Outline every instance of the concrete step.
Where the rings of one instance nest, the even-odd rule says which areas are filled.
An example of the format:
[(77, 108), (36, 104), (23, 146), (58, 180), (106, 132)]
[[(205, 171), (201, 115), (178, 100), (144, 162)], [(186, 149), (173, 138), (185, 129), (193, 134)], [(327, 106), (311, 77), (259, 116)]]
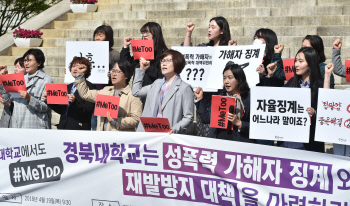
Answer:
[(101, 25), (102, 25), (106, 22), (103, 20), (80, 20), (76, 21), (55, 21), (52, 23), (51, 28), (56, 29), (85, 29), (89, 28), (94, 29)]
[[(64, 66), (65, 64), (65, 57), (63, 56), (46, 56), (45, 64), (43, 65), (48, 66)], [(3, 65), (12, 66), (14, 62), (17, 58), (22, 57), (20, 56), (0, 56), (0, 61)]]
[[(42, 50), (45, 55), (46, 56), (50, 56), (61, 55), (66, 53), (66, 49), (63, 47), (38, 47), (36, 48)], [(12, 47), (12, 55), (17, 56), (21, 56), (28, 50), (33, 47)]]
[(346, 25), (342, 26), (328, 25), (330, 26), (319, 26), (317, 29), (317, 34), (323, 36), (350, 36), (350, 26)]

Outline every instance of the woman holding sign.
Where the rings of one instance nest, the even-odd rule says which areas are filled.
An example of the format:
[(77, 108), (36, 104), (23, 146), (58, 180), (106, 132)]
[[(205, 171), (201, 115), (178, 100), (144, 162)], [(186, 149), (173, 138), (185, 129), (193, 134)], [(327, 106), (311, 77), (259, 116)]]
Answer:
[[(227, 117), (229, 122), (228, 126), (224, 129), (214, 128), (210, 128), (209, 137), (227, 140), (255, 143), (255, 140), (249, 138), (250, 107), (250, 89), (246, 80), (245, 74), (242, 68), (238, 65), (232, 62), (228, 62), (223, 72), (224, 93), (218, 93), (219, 96), (225, 96), (235, 98), (236, 105), (235, 105), (233, 110), (233, 104), (232, 106), (233, 112), (230, 107), (230, 111)], [(202, 100), (203, 98), (203, 91), (201, 87), (198, 87), (194, 93), (197, 99), (196, 105), (198, 114), (199, 114), (203, 123), (208, 124), (210, 123), (212, 115), (214, 115), (212, 112), (212, 102), (208, 103)], [(231, 130), (231, 125), (233, 125), (233, 130)]]
[[(91, 119), (94, 109), (94, 103), (88, 102), (82, 99), (73, 83), (67, 85), (68, 97), (68, 105), (60, 104), (48, 104), (50, 108), (60, 115), (59, 125), (57, 125), (57, 129), (83, 130), (91, 130)], [(91, 64), (86, 58), (82, 57), (74, 57), (69, 67), (72, 76), (78, 75), (82, 73), (84, 74), (85, 79), (91, 75)], [(96, 89), (95, 85), (86, 80), (86, 85), (87, 85), (89, 89)], [(47, 103), (47, 93), (45, 93), (42, 99)]]
[[(45, 61), (45, 57), (43, 53), (40, 49), (30, 49), (23, 55), (24, 61), (25, 71), (28, 73), (24, 76), (26, 88), (26, 91), (19, 91), (20, 98), (13, 98), (14, 106), (11, 122), (11, 128), (43, 129), (51, 129), (51, 109), (47, 105), (42, 99), (43, 94), (46, 92), (46, 83), (53, 83), (52, 78), (43, 71)], [(3, 100), (6, 102), (11, 102), (12, 98), (8, 98)]]
[[(313, 48), (309, 47), (302, 47), (298, 52), (295, 58), (295, 66), (294, 77), (289, 80), (283, 87), (311, 88), (311, 107), (305, 108), (311, 119), (311, 123), (309, 139), (309, 143), (287, 142), (288, 141), (283, 142), (283, 146), (288, 148), (301, 149), (305, 149), (309, 151), (312, 151), (324, 153), (325, 148), (323, 142), (317, 142), (314, 140), (316, 120), (316, 115), (318, 95), (318, 88), (330, 88), (330, 80), (332, 71), (334, 68), (333, 64), (329, 64), (325, 66), (326, 75), (323, 81), (320, 70), (317, 52)], [(277, 67), (277, 63), (273, 63), (268, 65), (268, 74), (264, 80), (266, 86), (273, 86), (272, 78), (275, 72)]]
[(109, 112), (106, 117), (100, 116), (97, 119), (97, 131), (134, 131), (137, 126), (139, 122), (142, 111), (142, 104), (139, 98), (132, 96), (131, 88), (128, 84), (133, 74), (132, 67), (130, 63), (126, 61), (117, 61), (111, 71), (111, 78), (113, 86), (107, 86), (100, 90), (90, 90), (86, 82), (84, 73), (87, 69), (85, 67), (81, 69), (81, 73), (75, 75), (75, 85), (80, 95), (84, 100), (95, 103), (98, 94), (113, 96), (119, 96), (120, 98), (118, 113), (118, 117), (116, 119), (111, 117)]
[[(236, 39), (231, 40), (230, 28), (227, 20), (224, 17), (218, 16), (213, 18), (209, 20), (208, 34), (208, 38), (209, 42), (200, 44), (197, 46), (233, 46), (238, 44)], [(200, 116), (197, 111), (197, 135), (199, 136), (208, 137), (209, 133), (210, 125), (208, 124), (203, 124), (200, 118)], [(187, 31), (184, 42), (183, 41), (183, 46), (192, 46), (191, 39), (192, 33), (195, 29), (195, 25), (193, 22), (189, 22), (186, 26)], [(209, 92), (205, 92), (204, 95), (203, 100), (209, 104), (211, 101), (211, 96), (215, 93)]]
[[(144, 77), (146, 72), (150, 67), (150, 61), (141, 58), (140, 63), (140, 68), (136, 68), (135, 72), (134, 86), (133, 84), (132, 92), (134, 96), (146, 98), (145, 106), (141, 117), (159, 117), (168, 118), (171, 128), (171, 133), (185, 134), (187, 129), (193, 121), (194, 106), (193, 103), (194, 98), (191, 86), (183, 81), (179, 75), (185, 66), (186, 62), (183, 56), (179, 51), (169, 50), (160, 55), (161, 69), (164, 78), (157, 80), (151, 85), (143, 86)], [(144, 128), (140, 122), (137, 129), (138, 132), (144, 132)]]
[[(3, 112), (1, 116), (0, 124), (0, 128), (8, 128), (10, 127), (11, 119), (13, 111), (14, 103), (12, 102), (4, 102), (4, 101), (1, 96), (0, 101), (4, 106)], [(15, 66), (14, 73), (22, 73), (26, 74), (25, 68), (24, 65), (24, 58), (22, 57), (15, 59), (14, 66)], [(8, 74), (7, 67), (5, 66), (1, 66), (0, 64), (0, 75)], [(1, 94), (4, 95), (11, 95), (7, 93), (5, 94)]]
[[(161, 27), (158, 23), (154, 22), (149, 22), (144, 25), (140, 29), (142, 40), (146, 40), (153, 39), (154, 60), (151, 60), (149, 69), (147, 69), (145, 74), (143, 84), (142, 86), (146, 86), (152, 84), (155, 80), (163, 78), (163, 75), (160, 68), (160, 57), (164, 52), (168, 50), (165, 43), (163, 36)], [(121, 60), (126, 60), (132, 63), (139, 64), (139, 60), (134, 62), (134, 58), (130, 56), (130, 51), (129, 47), (131, 43), (132, 37), (126, 37), (124, 40), (124, 46), (121, 51), (120, 56)]]

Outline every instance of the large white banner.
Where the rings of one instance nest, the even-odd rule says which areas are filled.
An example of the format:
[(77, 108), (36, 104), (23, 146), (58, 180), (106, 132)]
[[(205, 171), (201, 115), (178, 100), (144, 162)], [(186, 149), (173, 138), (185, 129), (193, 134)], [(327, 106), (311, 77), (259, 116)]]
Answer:
[(328, 142), (342, 144), (350, 145), (350, 90), (323, 89), (319, 89), (318, 102), (317, 115), (315, 141)]
[(311, 107), (310, 89), (291, 88), (279, 87), (251, 87), (251, 94), (250, 117), (250, 132), (249, 134), (251, 139), (260, 139), (273, 140), (297, 142), (309, 142), (310, 120), (309, 116), (306, 111), (307, 107)]
[(349, 201), (350, 179), (350, 158), (325, 154), (254, 144), (183, 135), (172, 135), (157, 133), (107, 132), (53, 130), (0, 129), (0, 167), (0, 203), (16, 203), (28, 206), (50, 205), (95, 206), (123, 206), (130, 205), (141, 206), (234, 205), (267, 205), (271, 206), (284, 205), (347, 205)]
[(74, 82), (74, 78), (71, 74), (69, 70), (69, 66), (72, 61), (74, 57), (84, 57), (90, 61), (91, 65), (91, 75), (88, 79), (91, 83), (96, 84), (108, 84), (108, 79), (107, 74), (109, 70), (109, 41), (66, 41), (66, 71), (64, 83), (69, 83)]
[(223, 71), (228, 61), (231, 61), (239, 65), (243, 68), (249, 85), (254, 87), (259, 81), (259, 74), (255, 71), (261, 63), (264, 55), (265, 47), (265, 43), (260, 45), (227, 46), (207, 47), (173, 47), (171, 48), (182, 53), (186, 60), (186, 66), (181, 74), (181, 79), (189, 84), (194, 88), (201, 87), (206, 91), (216, 91), (219, 89), (223, 89)]

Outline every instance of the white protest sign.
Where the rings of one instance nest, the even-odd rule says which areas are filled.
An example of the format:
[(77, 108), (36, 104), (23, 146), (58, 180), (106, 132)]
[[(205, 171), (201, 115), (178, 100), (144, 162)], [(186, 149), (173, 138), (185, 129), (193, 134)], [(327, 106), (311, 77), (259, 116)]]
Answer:
[(143, 206), (186, 206), (219, 205), (223, 206), (258, 205), (274, 206), (285, 205), (297, 205), (301, 201), (309, 205), (338, 205), (345, 206), (349, 201), (350, 169), (349, 158), (326, 154), (276, 147), (186, 135), (154, 133), (99, 131), (54, 130), (14, 129), (0, 128), (0, 135), (0, 205), (43, 206), (54, 205), (89, 206), (124, 206), (128, 205)]
[(66, 61), (65, 65), (66, 71), (64, 83), (69, 83), (74, 82), (74, 78), (71, 74), (69, 70), (69, 66), (72, 61), (74, 57), (84, 57), (90, 61), (91, 65), (91, 75), (88, 79), (91, 83), (96, 84), (108, 84), (108, 79), (107, 74), (109, 70), (109, 45), (108, 41), (66, 41)]
[(315, 138), (316, 141), (336, 143), (341, 144), (350, 145), (350, 90), (323, 89), (319, 89), (318, 99), (317, 116)]
[(255, 71), (261, 63), (264, 55), (265, 48), (266, 44), (262, 44), (258, 45), (254, 45), (234, 46), (219, 46), (215, 47), (215, 53), (213, 59), (213, 69), (211, 69), (209, 75), (211, 80), (207, 82), (206, 88), (219, 89), (223, 89), (223, 76), (222, 72), (226, 66), (227, 62), (231, 61), (241, 66), (245, 73), (249, 86), (252, 87), (259, 83), (259, 74)]
[[(214, 89), (208, 90), (206, 89), (206, 85), (209, 78), (209, 74), (212, 67), (213, 57), (215, 51), (215, 47), (188, 47), (176, 46), (171, 49), (176, 50), (183, 54), (186, 61), (186, 65), (180, 75), (182, 80), (191, 85), (194, 89), (198, 87), (202, 87), (204, 91), (218, 91)], [(220, 80), (222, 83), (222, 75)]]
[(274, 140), (296, 142), (302, 142), (307, 143), (309, 140), (310, 118), (306, 110), (311, 104), (310, 89), (291, 88), (279, 87), (252, 87), (251, 90), (250, 119), (250, 139), (259, 139)]

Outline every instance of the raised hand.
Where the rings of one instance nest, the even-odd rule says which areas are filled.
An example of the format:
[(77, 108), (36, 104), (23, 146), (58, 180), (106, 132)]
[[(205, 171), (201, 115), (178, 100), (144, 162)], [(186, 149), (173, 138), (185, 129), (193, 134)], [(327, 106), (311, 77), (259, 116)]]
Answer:
[(284, 45), (281, 43), (279, 44), (274, 46), (274, 52), (277, 53), (281, 53), (283, 50), (284, 49)]
[(335, 49), (339, 49), (337, 50), (341, 49), (342, 45), (342, 42), (339, 38), (337, 39), (333, 42), (333, 48)]
[(194, 31), (195, 25), (193, 22), (191, 22), (186, 25), (187, 31), (188, 32), (192, 33), (193, 29)]
[(203, 97), (203, 89), (200, 87), (198, 87), (194, 92), (195, 98), (196, 96), (197, 101), (200, 101)]
[(147, 70), (150, 66), (150, 61), (148, 61), (141, 57), (140, 60), (140, 69)]
[(268, 75), (266, 76), (269, 78), (273, 77), (274, 73), (276, 72), (277, 66), (277, 62), (273, 62), (275, 63), (271, 63), (268, 65), (267, 66)]
[(237, 44), (237, 39), (233, 39), (229, 41), (228, 46), (236, 46)]
[(132, 37), (130, 36), (125, 38), (124, 39), (124, 48), (128, 48), (131, 43)]

